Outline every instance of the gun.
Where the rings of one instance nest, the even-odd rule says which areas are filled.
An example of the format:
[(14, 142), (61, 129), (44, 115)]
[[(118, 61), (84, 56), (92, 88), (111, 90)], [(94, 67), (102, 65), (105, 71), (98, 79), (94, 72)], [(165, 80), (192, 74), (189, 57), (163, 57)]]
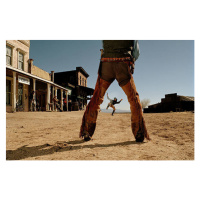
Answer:
[(101, 53), (101, 58), (104, 52), (103, 49), (100, 49)]
[(133, 75), (134, 72), (135, 64), (135, 58), (133, 58), (133, 61), (130, 66), (130, 71)]

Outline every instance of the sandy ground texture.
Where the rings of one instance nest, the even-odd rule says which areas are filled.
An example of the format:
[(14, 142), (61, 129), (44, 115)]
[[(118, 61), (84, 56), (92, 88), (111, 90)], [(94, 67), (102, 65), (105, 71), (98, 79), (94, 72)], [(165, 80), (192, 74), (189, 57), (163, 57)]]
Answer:
[(78, 137), (83, 114), (83, 111), (78, 111), (74, 112), (29, 112), (7, 113), (6, 116), (6, 160), (194, 160), (194, 113), (190, 112), (169, 113), (151, 114), (144, 114), (145, 119), (148, 131), (152, 140), (141, 143), (136, 143), (131, 131), (130, 120), (130, 114), (117, 113), (113, 116), (109, 113), (99, 113), (96, 130), (92, 140), (87, 142), (83, 141)]

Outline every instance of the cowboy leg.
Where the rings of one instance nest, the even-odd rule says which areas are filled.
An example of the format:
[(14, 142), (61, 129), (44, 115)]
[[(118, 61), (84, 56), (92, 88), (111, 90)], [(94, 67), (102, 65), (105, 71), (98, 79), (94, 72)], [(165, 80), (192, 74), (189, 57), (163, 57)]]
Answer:
[(114, 105), (111, 104), (110, 108), (111, 106), (113, 109), (112, 116), (114, 114), (115, 110), (116, 110)]
[(109, 102), (106, 109), (108, 109), (109, 108), (111, 104)]
[(79, 137), (84, 137), (85, 140), (91, 140), (89, 139), (93, 136), (96, 126), (96, 122), (98, 114), (98, 110), (100, 109), (100, 105), (103, 101), (106, 90), (107, 90), (111, 83), (104, 80), (100, 78), (100, 77), (98, 74), (97, 82), (96, 84), (94, 93), (92, 98), (86, 108), (86, 110), (83, 117)]
[(142, 107), (140, 102), (139, 95), (136, 90), (135, 84), (132, 75), (131, 78), (129, 82), (126, 85), (122, 86), (123, 91), (126, 93), (128, 100), (130, 104), (131, 114), (131, 121), (132, 131), (135, 137), (137, 142), (142, 142), (146, 137), (149, 141), (150, 139), (150, 138), (147, 132), (146, 125), (145, 127), (145, 122), (143, 116)]

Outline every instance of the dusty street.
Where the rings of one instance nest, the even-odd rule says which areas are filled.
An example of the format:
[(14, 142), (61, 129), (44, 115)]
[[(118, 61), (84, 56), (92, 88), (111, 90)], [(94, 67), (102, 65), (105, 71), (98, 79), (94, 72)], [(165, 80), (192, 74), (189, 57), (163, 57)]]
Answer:
[(190, 112), (150, 114), (144, 114), (145, 119), (148, 131), (152, 140), (141, 143), (136, 143), (131, 131), (130, 120), (130, 114), (120, 114), (116, 113), (113, 117), (110, 113), (99, 113), (96, 130), (92, 141), (85, 142), (78, 138), (83, 112), (84, 111), (78, 111), (74, 112), (28, 112), (6, 113), (6, 154), (7, 160), (194, 160), (194, 113)]

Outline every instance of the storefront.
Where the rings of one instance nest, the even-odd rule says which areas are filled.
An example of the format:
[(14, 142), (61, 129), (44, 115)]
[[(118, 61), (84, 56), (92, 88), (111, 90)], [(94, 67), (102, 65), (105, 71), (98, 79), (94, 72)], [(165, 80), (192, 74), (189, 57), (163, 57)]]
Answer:
[(34, 65), (33, 64), (33, 59), (29, 59), (30, 40), (7, 40), (6, 43), (6, 112), (10, 112), (23, 111), (27, 112), (31, 110), (32, 111), (43, 111), (56, 110), (55, 106), (52, 102), (52, 98), (57, 95), (58, 90), (60, 93), (60, 100), (61, 110), (63, 107), (63, 96), (67, 93), (67, 89), (59, 85), (54, 83), (54, 75), (53, 71), (49, 73)]
[(30, 95), (32, 91), (35, 91), (34, 97), (35, 101), (35, 106), (34, 110), (37, 111), (43, 111), (56, 110), (53, 104), (52, 99), (55, 95), (56, 97), (59, 90), (60, 95), (59, 100), (60, 100), (61, 108), (63, 108), (63, 97), (68, 95), (67, 94), (68, 90), (58, 85), (53, 82), (20, 70), (9, 66), (7, 66), (6, 69), (6, 112), (14, 112), (23, 111), (27, 112), (30, 111)]

